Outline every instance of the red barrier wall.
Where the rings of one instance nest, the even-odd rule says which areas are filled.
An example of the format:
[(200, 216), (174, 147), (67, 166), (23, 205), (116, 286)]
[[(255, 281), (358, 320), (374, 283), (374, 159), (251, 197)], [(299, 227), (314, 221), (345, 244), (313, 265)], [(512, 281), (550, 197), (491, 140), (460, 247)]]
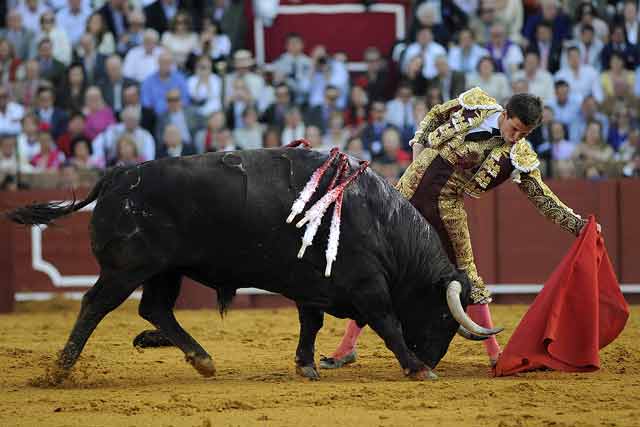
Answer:
[[(472, 240), (479, 270), (487, 283), (508, 284), (542, 284), (575, 239), (538, 214), (535, 208), (515, 185), (507, 184), (477, 200), (466, 201)], [(577, 181), (562, 181), (548, 183), (555, 193), (577, 212), (584, 215), (594, 213), (603, 227), (606, 244), (621, 283), (640, 283), (640, 223), (640, 180), (612, 181), (599, 182)], [(33, 269), (32, 228), (14, 225), (2, 218), (0, 222), (0, 311), (11, 311), (13, 304), (12, 292), (62, 292), (85, 291), (87, 286), (56, 287), (48, 274)], [(91, 253), (88, 232), (89, 212), (80, 212), (59, 221), (59, 226), (46, 228), (42, 233), (42, 260), (51, 264), (63, 277), (97, 275), (98, 267)], [(70, 195), (63, 191), (0, 192), (0, 212), (36, 201), (67, 200)], [(215, 292), (186, 279), (177, 304), (177, 308), (209, 308), (215, 306)], [(239, 295), (233, 303), (236, 308), (282, 305), (284, 298), (265, 295)]]

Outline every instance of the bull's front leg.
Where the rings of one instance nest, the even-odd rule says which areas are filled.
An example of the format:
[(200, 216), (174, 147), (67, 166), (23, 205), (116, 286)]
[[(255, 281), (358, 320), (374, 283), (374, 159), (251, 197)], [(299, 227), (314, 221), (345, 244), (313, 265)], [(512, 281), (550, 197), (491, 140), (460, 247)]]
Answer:
[(300, 331), (299, 340), (295, 360), (297, 373), (302, 376), (317, 381), (320, 377), (317, 371), (314, 358), (315, 348), (315, 342), (317, 334), (322, 327), (324, 314), (321, 310), (307, 307), (297, 304), (298, 309), (300, 326)]

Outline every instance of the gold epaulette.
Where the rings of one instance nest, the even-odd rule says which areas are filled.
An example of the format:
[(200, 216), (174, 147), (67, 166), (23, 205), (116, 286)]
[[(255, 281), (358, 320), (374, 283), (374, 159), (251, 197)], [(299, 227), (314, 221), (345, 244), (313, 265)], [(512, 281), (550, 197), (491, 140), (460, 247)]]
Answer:
[(489, 110), (502, 111), (503, 107), (493, 98), (477, 86), (468, 90), (459, 95), (458, 100), (462, 107), (467, 110)]
[(540, 164), (536, 153), (529, 142), (523, 139), (514, 144), (510, 151), (510, 156), (511, 162), (515, 169), (514, 170), (513, 179), (516, 183), (520, 183), (520, 173), (529, 173), (538, 168)]

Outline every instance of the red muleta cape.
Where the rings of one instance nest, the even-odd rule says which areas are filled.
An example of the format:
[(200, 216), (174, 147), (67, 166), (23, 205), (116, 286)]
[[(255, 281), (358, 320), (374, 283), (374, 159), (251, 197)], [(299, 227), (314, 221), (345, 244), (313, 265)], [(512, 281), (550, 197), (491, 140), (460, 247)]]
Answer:
[(622, 332), (629, 315), (628, 306), (623, 296), (601, 235), (597, 232), (595, 218), (591, 216), (586, 228), (548, 280), (519, 324), (506, 346), (494, 370), (494, 376), (504, 376), (526, 371), (545, 368), (569, 372), (591, 372), (600, 368), (599, 350), (609, 344)]

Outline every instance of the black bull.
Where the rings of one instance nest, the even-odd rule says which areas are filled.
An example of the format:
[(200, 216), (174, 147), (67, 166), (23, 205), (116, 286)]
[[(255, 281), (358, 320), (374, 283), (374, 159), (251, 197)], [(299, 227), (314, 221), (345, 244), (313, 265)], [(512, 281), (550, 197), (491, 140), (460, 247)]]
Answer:
[[(384, 341), (408, 376), (423, 379), (444, 355), (459, 326), (447, 304), (447, 289), (452, 280), (458, 284), (458, 308), (468, 303), (470, 281), (449, 262), (433, 229), (409, 202), (379, 176), (368, 170), (348, 187), (344, 197), (340, 247), (331, 277), (324, 277), (325, 255), (330, 215), (325, 218), (313, 245), (301, 260), (296, 258), (303, 231), (285, 222), (292, 204), (312, 173), (325, 161), (327, 155), (304, 149), (285, 148), (210, 154), (153, 161), (133, 167), (112, 169), (102, 178), (85, 200), (70, 205), (36, 204), (8, 213), (9, 219), (24, 224), (45, 224), (97, 200), (90, 225), (92, 250), (100, 265), (100, 278), (84, 296), (77, 320), (57, 363), (60, 381), (69, 373), (94, 329), (105, 315), (120, 305), (140, 284), (144, 287), (138, 312), (186, 354), (186, 358), (202, 375), (213, 375), (215, 370), (211, 357), (178, 323), (172, 311), (184, 275), (216, 290), (222, 312), (240, 287), (257, 287), (284, 295), (298, 303), (300, 333), (296, 356), (297, 370), (304, 376), (317, 377), (314, 361), (314, 343), (325, 312), (340, 318), (352, 318), (360, 325), (369, 325)], [(316, 194), (323, 194), (336, 167), (332, 166), (321, 182)], [(357, 168), (351, 163), (350, 173)]]

